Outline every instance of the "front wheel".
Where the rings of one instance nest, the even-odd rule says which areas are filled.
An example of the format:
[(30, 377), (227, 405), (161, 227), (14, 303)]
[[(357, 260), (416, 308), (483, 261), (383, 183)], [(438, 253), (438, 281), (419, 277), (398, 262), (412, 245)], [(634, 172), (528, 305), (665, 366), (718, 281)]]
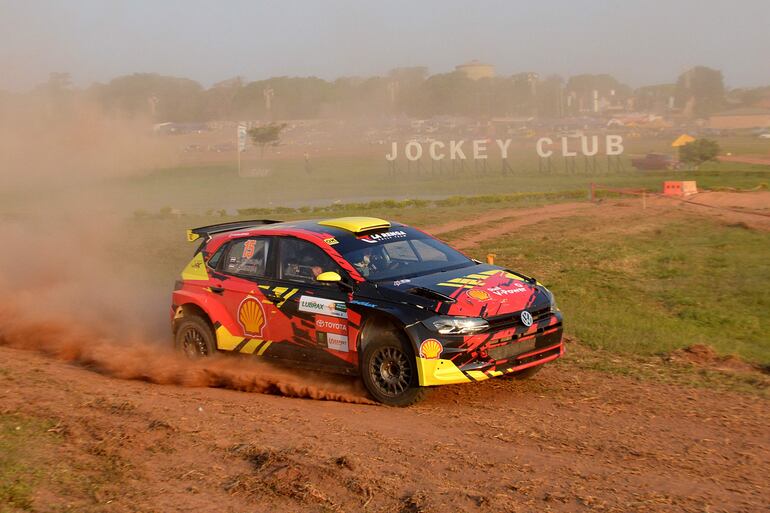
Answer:
[(396, 336), (388, 336), (371, 342), (364, 349), (361, 364), (361, 373), (364, 384), (374, 399), (386, 405), (404, 407), (415, 403), (423, 399), (427, 392), (426, 388), (419, 385), (416, 361), (412, 349)]
[(203, 357), (213, 356), (216, 351), (216, 346), (214, 340), (214, 336), (211, 329), (206, 321), (200, 317), (196, 316), (189, 316), (181, 319), (175, 333), (175, 348), (191, 359), (195, 359)]

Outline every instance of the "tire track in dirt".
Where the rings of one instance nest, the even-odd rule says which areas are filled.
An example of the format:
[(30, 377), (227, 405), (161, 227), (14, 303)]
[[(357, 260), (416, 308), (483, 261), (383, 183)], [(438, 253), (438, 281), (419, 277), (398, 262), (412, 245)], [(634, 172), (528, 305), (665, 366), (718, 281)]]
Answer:
[[(428, 232), (439, 237), (449, 235), (453, 232), (478, 227), (473, 234), (456, 237), (447, 237), (453, 246), (461, 250), (468, 250), (476, 247), (482, 242), (502, 237), (515, 230), (558, 218), (591, 213), (591, 218), (600, 218), (615, 223), (625, 218), (638, 217), (642, 209), (642, 201), (636, 197), (597, 201), (596, 203), (580, 202), (561, 203), (532, 208), (520, 209), (513, 208), (490, 212), (471, 219), (457, 221), (426, 228)], [(646, 199), (645, 210), (649, 217), (664, 215), (674, 215), (678, 212), (684, 211), (714, 218), (723, 224), (732, 225), (740, 222), (751, 228), (766, 231), (770, 229), (770, 220), (758, 216), (725, 209), (712, 209), (679, 201), (675, 198), (650, 196)], [(766, 211), (768, 192), (756, 193), (699, 193), (698, 198), (706, 198), (718, 207), (733, 205), (749, 210)]]
[[(452, 245), (458, 249), (465, 250), (475, 247), (481, 242), (502, 236), (516, 229), (536, 224), (559, 217), (582, 213), (596, 208), (596, 205), (589, 203), (562, 203), (540, 207), (523, 209), (507, 209), (486, 214), (470, 220), (449, 223), (429, 229), (430, 233), (440, 236), (459, 230), (480, 227), (479, 230), (470, 235), (460, 237), (452, 240)], [(488, 223), (496, 223), (490, 226), (484, 227)]]
[(569, 202), (571, 203), (560, 203), (531, 208), (516, 208), (497, 210), (466, 220), (456, 221), (434, 226), (428, 228), (431, 234), (438, 235), (462, 229), (497, 221), (504, 218), (519, 217), (546, 212), (561, 212), (585, 208), (587, 204), (585, 203)]

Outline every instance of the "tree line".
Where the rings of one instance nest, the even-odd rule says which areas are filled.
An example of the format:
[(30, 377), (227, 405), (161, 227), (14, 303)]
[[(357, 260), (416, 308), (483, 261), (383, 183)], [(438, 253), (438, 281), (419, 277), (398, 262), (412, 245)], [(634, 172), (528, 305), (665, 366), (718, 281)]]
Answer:
[[(676, 82), (633, 89), (607, 74), (583, 74), (564, 79), (558, 76), (540, 77), (532, 72), (473, 80), (459, 71), (429, 75), (425, 67), (398, 68), (383, 76), (338, 78), (330, 81), (314, 77), (278, 77), (248, 82), (239, 77), (220, 82), (207, 89), (194, 80), (149, 73), (137, 73), (118, 77), (104, 84), (95, 84), (83, 91), (76, 91), (95, 101), (107, 111), (131, 116), (148, 115), (158, 122), (193, 122), (252, 119), (268, 120), (401, 115), (420, 118), (446, 115), (476, 117), (529, 116), (552, 118), (577, 115), (593, 111), (595, 101), (613, 109), (652, 112), (668, 112), (672, 107), (686, 116), (704, 117), (723, 109), (727, 104), (748, 106), (770, 94), (770, 87), (727, 91), (720, 71), (698, 65), (680, 75)], [(75, 93), (67, 73), (55, 73), (35, 91), (57, 99)]]

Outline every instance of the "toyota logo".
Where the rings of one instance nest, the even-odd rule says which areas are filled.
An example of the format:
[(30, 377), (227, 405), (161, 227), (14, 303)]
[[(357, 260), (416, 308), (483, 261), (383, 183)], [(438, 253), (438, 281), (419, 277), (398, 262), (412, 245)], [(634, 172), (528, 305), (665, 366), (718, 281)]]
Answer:
[(532, 325), (533, 321), (533, 317), (532, 316), (529, 312), (525, 310), (526, 311), (522, 311), (520, 317), (523, 324), (528, 327)]

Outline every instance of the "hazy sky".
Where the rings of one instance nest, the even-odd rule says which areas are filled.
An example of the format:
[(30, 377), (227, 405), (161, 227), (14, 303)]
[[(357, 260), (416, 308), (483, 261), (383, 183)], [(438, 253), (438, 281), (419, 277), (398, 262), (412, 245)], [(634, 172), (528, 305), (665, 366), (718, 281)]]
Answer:
[(182, 1), (146, 0), (119, 1), (101, 0), (0, 0), (0, 88), (19, 89), (44, 81), (50, 71), (69, 71), (79, 86), (133, 72), (154, 72), (192, 78), (207, 85), (239, 74), (251, 80), (280, 75), (314, 75), (327, 78), (349, 75), (379, 75), (396, 66), (425, 65), (432, 73), (449, 71), (457, 64), (475, 58), (495, 64), (499, 75), (531, 70), (543, 74), (610, 73), (632, 86), (674, 81), (682, 70), (697, 63), (721, 69), (730, 87), (770, 84), (770, 0), (666, 0), (601, 1), (597, 0), (495, 1), (413, 0), (409, 1), (281, 0)]

